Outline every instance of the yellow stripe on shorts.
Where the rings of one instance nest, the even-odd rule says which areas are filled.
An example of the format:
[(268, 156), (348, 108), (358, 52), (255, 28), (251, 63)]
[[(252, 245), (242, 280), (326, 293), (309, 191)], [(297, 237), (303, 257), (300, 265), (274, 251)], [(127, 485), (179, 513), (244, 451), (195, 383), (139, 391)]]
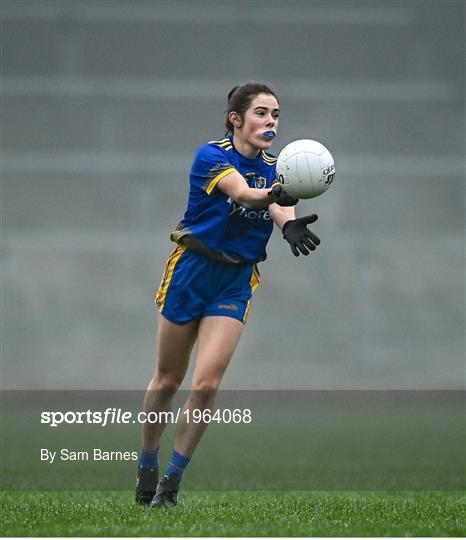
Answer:
[(178, 245), (172, 252), (169, 257), (166, 264), (163, 276), (156, 294), (155, 302), (159, 308), (160, 312), (163, 310), (168, 290), (176, 265), (180, 258), (186, 250), (186, 247)]
[[(260, 272), (259, 272), (257, 264), (255, 264), (253, 270), (250, 281), (251, 288), (252, 290), (252, 294), (254, 294), (258, 287), (260, 283)], [(247, 305), (243, 319), (243, 323), (245, 323), (249, 313), (251, 302), (251, 297), (248, 301)]]

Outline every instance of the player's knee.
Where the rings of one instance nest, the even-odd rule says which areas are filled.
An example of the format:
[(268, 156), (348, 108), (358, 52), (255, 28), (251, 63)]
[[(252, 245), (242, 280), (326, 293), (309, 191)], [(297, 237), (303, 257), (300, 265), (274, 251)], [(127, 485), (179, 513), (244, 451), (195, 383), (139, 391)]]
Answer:
[(182, 379), (178, 377), (171, 375), (166, 375), (162, 376), (158, 375), (154, 377), (154, 378), (151, 386), (153, 390), (166, 393), (175, 393), (178, 389), (182, 381)]
[(193, 381), (192, 390), (192, 397), (196, 399), (196, 401), (202, 402), (206, 402), (210, 400), (215, 396), (220, 384), (220, 380), (212, 379), (207, 379), (205, 380)]
[(215, 392), (218, 390), (220, 383), (220, 379), (216, 377), (208, 377), (210, 378), (194, 379), (192, 386), (193, 390), (208, 392)]

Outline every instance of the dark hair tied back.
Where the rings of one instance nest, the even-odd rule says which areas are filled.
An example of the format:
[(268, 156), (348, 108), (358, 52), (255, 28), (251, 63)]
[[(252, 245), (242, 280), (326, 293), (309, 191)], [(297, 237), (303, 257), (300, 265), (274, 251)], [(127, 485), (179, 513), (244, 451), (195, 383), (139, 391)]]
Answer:
[(229, 93), (228, 96), (228, 100), (229, 102), (232, 96), (235, 92), (240, 86), (238, 85), (234, 87), (233, 87)]
[(235, 112), (242, 118), (249, 107), (253, 99), (259, 94), (266, 94), (274, 96), (278, 102), (278, 97), (274, 91), (268, 86), (262, 83), (248, 82), (244, 84), (235, 86), (228, 94), (228, 104), (225, 125), (227, 131), (226, 135), (233, 133), (234, 127), (228, 117), (230, 112)]

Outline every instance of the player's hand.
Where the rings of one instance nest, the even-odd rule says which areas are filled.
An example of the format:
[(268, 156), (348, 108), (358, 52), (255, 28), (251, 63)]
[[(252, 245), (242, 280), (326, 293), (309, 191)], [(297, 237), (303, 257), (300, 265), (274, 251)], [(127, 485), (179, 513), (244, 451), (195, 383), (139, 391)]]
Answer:
[(292, 251), (295, 256), (299, 256), (299, 252), (307, 256), (311, 250), (313, 252), (320, 243), (320, 239), (312, 232), (307, 227), (307, 225), (315, 222), (319, 217), (315, 214), (288, 221), (285, 223), (282, 229), (283, 236), (289, 243)]
[(298, 203), (298, 199), (287, 193), (281, 184), (275, 184), (272, 189), (268, 194), (272, 196), (273, 202), (281, 206), (293, 206)]

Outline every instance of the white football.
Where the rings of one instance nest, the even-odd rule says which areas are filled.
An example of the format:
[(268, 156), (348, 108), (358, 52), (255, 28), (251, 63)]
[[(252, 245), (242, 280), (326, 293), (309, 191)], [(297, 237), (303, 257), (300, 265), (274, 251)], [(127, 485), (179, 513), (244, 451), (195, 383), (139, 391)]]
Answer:
[(294, 141), (285, 146), (280, 153), (277, 160), (276, 169), (276, 175), (278, 179), (288, 193), (300, 199), (307, 199), (319, 196), (326, 191), (334, 179), (335, 173), (334, 159), (328, 149), (324, 145), (314, 140), (305, 139)]

